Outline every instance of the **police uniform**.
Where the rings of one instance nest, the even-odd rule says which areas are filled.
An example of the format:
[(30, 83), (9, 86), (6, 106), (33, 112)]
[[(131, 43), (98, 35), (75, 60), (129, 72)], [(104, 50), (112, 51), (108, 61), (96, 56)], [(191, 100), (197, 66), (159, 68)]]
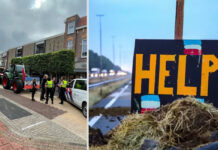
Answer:
[(50, 96), (52, 103), (53, 105), (53, 97), (52, 93), (53, 85), (53, 81), (51, 80), (46, 82), (47, 87), (46, 96), (46, 104), (48, 104), (49, 96)]
[(59, 104), (63, 104), (63, 102), (65, 99), (65, 93), (67, 85), (67, 81), (65, 80), (63, 80), (61, 86), (61, 94), (60, 92), (61, 96), (61, 103)]

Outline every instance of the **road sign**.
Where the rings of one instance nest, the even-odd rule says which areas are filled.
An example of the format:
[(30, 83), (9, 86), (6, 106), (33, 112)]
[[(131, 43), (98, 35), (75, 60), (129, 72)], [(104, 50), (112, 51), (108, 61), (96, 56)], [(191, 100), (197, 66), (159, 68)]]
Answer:
[(212, 103), (218, 108), (218, 61), (218, 40), (136, 40), (135, 44), (135, 48), (133, 64), (132, 87), (132, 111), (144, 112), (148, 110), (153, 110), (160, 106), (171, 102), (176, 99), (180, 97), (185, 97), (189, 95), (196, 97), (199, 101)]

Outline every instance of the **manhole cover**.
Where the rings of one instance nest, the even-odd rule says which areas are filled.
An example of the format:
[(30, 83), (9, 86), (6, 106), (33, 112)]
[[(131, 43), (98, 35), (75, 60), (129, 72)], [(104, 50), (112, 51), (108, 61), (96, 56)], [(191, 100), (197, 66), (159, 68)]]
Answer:
[(11, 120), (20, 118), (25, 117), (31, 115), (31, 113), (23, 109), (8, 101), (2, 98), (0, 98), (0, 112), (4, 114), (5, 116)]

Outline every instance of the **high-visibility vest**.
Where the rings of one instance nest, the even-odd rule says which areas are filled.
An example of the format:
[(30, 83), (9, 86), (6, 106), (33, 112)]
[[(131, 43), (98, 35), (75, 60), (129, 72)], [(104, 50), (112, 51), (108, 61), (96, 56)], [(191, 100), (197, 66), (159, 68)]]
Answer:
[(47, 88), (52, 88), (53, 86), (53, 81), (51, 80), (49, 81), (47, 81)]
[(62, 82), (62, 88), (66, 88), (67, 86), (67, 82), (68, 81), (64, 80)]

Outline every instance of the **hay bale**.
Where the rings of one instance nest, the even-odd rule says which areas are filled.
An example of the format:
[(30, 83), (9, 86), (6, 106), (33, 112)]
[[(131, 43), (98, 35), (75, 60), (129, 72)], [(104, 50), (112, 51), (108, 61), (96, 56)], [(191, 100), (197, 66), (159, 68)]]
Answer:
[(132, 149), (139, 150), (143, 144), (146, 139), (153, 139), (159, 142), (159, 149), (163, 149), (167, 147), (173, 146), (185, 149), (193, 148), (199, 145), (207, 143), (210, 141), (211, 133), (218, 130), (218, 110), (209, 104), (204, 104), (199, 102), (192, 97), (185, 97), (177, 100), (172, 103), (165, 106), (161, 107), (155, 111), (143, 114), (134, 114), (127, 117), (115, 130), (112, 137), (108, 142), (107, 149)]

